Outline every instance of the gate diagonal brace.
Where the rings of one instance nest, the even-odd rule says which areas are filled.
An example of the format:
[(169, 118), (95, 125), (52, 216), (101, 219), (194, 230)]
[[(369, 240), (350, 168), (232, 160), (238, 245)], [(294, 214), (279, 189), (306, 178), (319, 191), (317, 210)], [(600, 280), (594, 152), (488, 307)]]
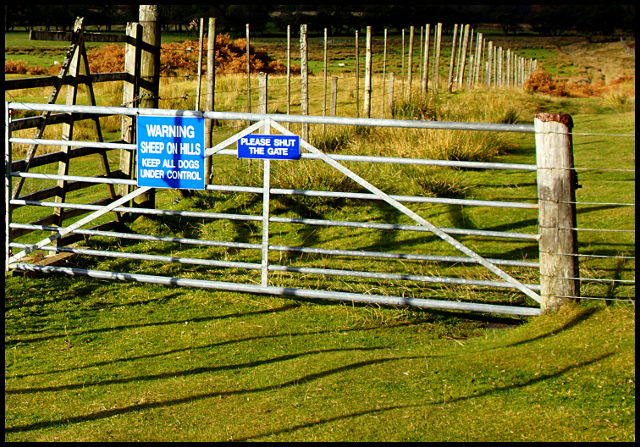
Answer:
[[(300, 145), (310, 152), (317, 155), (328, 164), (343, 173), (378, 197), (403, 213), (421, 225), (425, 226), (432, 232), (455, 248), (473, 259), (486, 268), (518, 289), (537, 302), (541, 303), (541, 297), (536, 293), (514, 278), (475, 252), (441, 230), (390, 196), (338, 162), (334, 160), (318, 149), (301, 138)], [(272, 121), (271, 123), (274, 128), (286, 135), (295, 135), (279, 123)]]
[(24, 257), (30, 253), (69, 233), (70, 233), (88, 223), (111, 211), (117, 207), (148, 191), (153, 188), (147, 187), (141, 187), (127, 195), (120, 198), (100, 209), (69, 226), (50, 236), (42, 240), (30, 247), (10, 257), (7, 261), (7, 265), (9, 265)]
[(223, 141), (210, 148), (206, 148), (204, 156), (206, 157), (210, 156), (221, 150), (234, 143), (245, 136), (248, 135), (257, 130), (265, 125), (266, 120), (261, 120), (248, 127), (241, 131), (235, 134)]

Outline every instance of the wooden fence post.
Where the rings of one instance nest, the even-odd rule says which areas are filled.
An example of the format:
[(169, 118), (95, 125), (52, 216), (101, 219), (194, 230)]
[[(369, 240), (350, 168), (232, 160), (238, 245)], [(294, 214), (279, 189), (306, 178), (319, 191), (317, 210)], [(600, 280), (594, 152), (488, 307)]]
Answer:
[(247, 112), (251, 113), (251, 91), (250, 68), (250, 25), (246, 23), (246, 80), (247, 102)]
[(456, 43), (458, 28), (457, 22), (454, 26), (452, 41), (451, 53), (449, 70), (447, 87), (447, 91), (451, 94), (453, 83), (454, 66), (456, 51)]
[(394, 72), (390, 72), (389, 75), (387, 96), (388, 100), (387, 101), (387, 105), (389, 112), (389, 116), (393, 116), (394, 104)]
[(434, 40), (435, 38), (434, 47), (435, 45), (434, 54), (434, 64), (433, 85), (433, 89), (436, 95), (437, 95), (439, 87), (439, 71), (440, 55), (441, 45), (442, 27), (442, 23), (438, 23), (436, 26)]
[(571, 115), (563, 114), (539, 113), (534, 119), (536, 148), (537, 180), (539, 211), (539, 235), (541, 303), (542, 312), (555, 312), (572, 297), (579, 297), (579, 271), (577, 254), (578, 250), (576, 229), (575, 191), (577, 179), (574, 169), (571, 132), (573, 125)]
[(355, 93), (356, 117), (359, 117), (360, 114), (359, 109), (359, 34), (357, 29), (355, 32)]
[(405, 32), (404, 27), (401, 32), (402, 49), (401, 66), (401, 95), (404, 99), (405, 91), (404, 79), (405, 67)]
[[(301, 69), (301, 111), (302, 115), (308, 115), (309, 111), (308, 108), (308, 102), (309, 98), (308, 93), (308, 70), (307, 57), (308, 53), (307, 46), (307, 25), (303, 23), (300, 27), (300, 47)], [(302, 123), (302, 136), (303, 140), (307, 141), (309, 137), (309, 123)]]
[(382, 93), (381, 98), (382, 103), (381, 110), (381, 117), (384, 118), (385, 112), (385, 95), (384, 91), (386, 83), (386, 72), (387, 40), (387, 36), (388, 32), (386, 27), (384, 30), (383, 59), (382, 66), (382, 85), (381, 89)]
[[(209, 18), (208, 22), (207, 45), (207, 94), (205, 102), (205, 111), (215, 111), (215, 42), (216, 38), (215, 23), (216, 18)], [(211, 147), (213, 139), (213, 120), (207, 118), (204, 123), (205, 141), (205, 147)], [(212, 156), (208, 156), (205, 160), (204, 174), (206, 183), (211, 182), (212, 164)]]
[(198, 53), (197, 74), (196, 97), (195, 103), (194, 110), (200, 110), (201, 95), (202, 73), (203, 52), (204, 38), (204, 18), (199, 18), (199, 44)]
[(498, 47), (497, 56), (497, 64), (496, 71), (497, 69), (496, 78), (496, 84), (499, 88), (504, 86), (503, 70), (503, 51), (502, 46)]
[(259, 113), (266, 114), (268, 113), (268, 73), (260, 72), (258, 76), (259, 86)]
[[(123, 105), (127, 107), (136, 107), (140, 104), (138, 100), (140, 85), (139, 86), (140, 74), (140, 65), (142, 41), (142, 27), (139, 23), (129, 22), (126, 27), (126, 35), (134, 41), (134, 45), (127, 43), (125, 46), (125, 54), (124, 59), (125, 71), (129, 76), (130, 80), (123, 85)], [(119, 168), (125, 175), (129, 179), (134, 179), (133, 152), (126, 150), (122, 150), (120, 157)], [(131, 143), (134, 141), (133, 136), (135, 132), (135, 123), (133, 118), (129, 116), (123, 116), (121, 119), (121, 140), (127, 143)], [(131, 186), (127, 185), (119, 185), (118, 194), (124, 196), (131, 192)]]
[(429, 56), (430, 34), (430, 24), (426, 24), (425, 39), (425, 43), (423, 53), (422, 81), (421, 86), (421, 90), (423, 94), (428, 94), (429, 70)]
[[(159, 19), (159, 9), (158, 5), (140, 5), (139, 10), (139, 20), (143, 27), (142, 29), (143, 41), (154, 49), (151, 51), (143, 51), (141, 57), (141, 78), (145, 80), (151, 84), (149, 89), (141, 89), (143, 94), (140, 103), (140, 107), (149, 108), (158, 108), (159, 102), (160, 65), (161, 33)], [(149, 191), (139, 196), (139, 206), (146, 208), (155, 208), (155, 189), (151, 188)]]
[(286, 114), (290, 114), (291, 92), (291, 30), (290, 25), (287, 25), (287, 51), (286, 55), (287, 61), (287, 78), (286, 89), (287, 101)]
[(413, 68), (412, 59), (413, 53), (414, 31), (414, 26), (410, 26), (409, 31), (408, 57), (407, 64), (407, 92), (406, 97), (410, 98), (412, 95), (412, 80)]
[(485, 80), (486, 88), (490, 88), (492, 84), (492, 72), (493, 50), (493, 42), (489, 41), (487, 45), (487, 60), (486, 65)]
[(468, 40), (469, 34), (469, 24), (467, 24), (464, 29), (464, 33), (461, 33), (462, 38), (462, 42), (460, 55), (461, 57), (458, 72), (458, 87), (463, 88), (466, 59), (467, 47)]
[(331, 90), (330, 111), (330, 115), (332, 116), (336, 116), (337, 112), (337, 99), (338, 81), (338, 77), (333, 76), (331, 79)]
[[(324, 28), (324, 36), (323, 59), (323, 115), (326, 116), (327, 112), (327, 85), (328, 79), (327, 75), (328, 65), (328, 56), (327, 52), (328, 48), (327, 49), (328, 43), (328, 32), (327, 28)], [(324, 124), (323, 129), (324, 131)]]
[(372, 52), (371, 45), (372, 43), (371, 26), (366, 26), (366, 40), (365, 63), (364, 93), (364, 102), (363, 106), (365, 117), (370, 118), (371, 116), (371, 104), (372, 82)]

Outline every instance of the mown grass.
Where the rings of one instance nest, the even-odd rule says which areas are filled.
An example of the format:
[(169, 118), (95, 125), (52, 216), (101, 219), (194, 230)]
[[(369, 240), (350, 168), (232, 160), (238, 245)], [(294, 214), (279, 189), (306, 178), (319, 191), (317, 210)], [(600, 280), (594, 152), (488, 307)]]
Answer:
[[(5, 441), (631, 441), (635, 439), (634, 315), (635, 287), (582, 282), (583, 295), (616, 298), (610, 306), (599, 300), (584, 300), (552, 315), (527, 318), (351, 304), (59, 276), (33, 278), (5, 275)], [(633, 138), (578, 133), (635, 133), (634, 100), (553, 98), (510, 90), (505, 92), (461, 92), (399, 105), (395, 116), (409, 119), (433, 116), (440, 120), (530, 123), (536, 111), (572, 113), (575, 124), (575, 165), (590, 168), (633, 167)], [(368, 130), (311, 126), (311, 142), (329, 152), (533, 163), (535, 150), (532, 135), (431, 132)], [(367, 166), (347, 165), (389, 193), (535, 202), (535, 173)], [(271, 244), (370, 249), (429, 254), (460, 254), (429, 235), (271, 224)], [(323, 275), (292, 276), (273, 272), (269, 284), (335, 288), (352, 291), (530, 305), (518, 292), (397, 281), (348, 281)], [(536, 233), (536, 211), (425, 204), (410, 207), (438, 226)], [(388, 207), (339, 199), (274, 197), (271, 215), (411, 224)], [(142, 217), (129, 226), (135, 232), (260, 243), (260, 224), (170, 217)], [(123, 259), (75, 257), (68, 265), (95, 269), (259, 283), (259, 273), (244, 269), (219, 269)], [(77, 245), (121, 251), (259, 262), (259, 251), (92, 238)], [(173, 190), (157, 190), (158, 208), (261, 214), (261, 197), (251, 194), (197, 193), (186, 199)], [(273, 162), (273, 187), (354, 190), (359, 188), (316, 161)], [(579, 175), (578, 201), (635, 202), (635, 174), (589, 170)], [(586, 228), (633, 229), (633, 207), (586, 206), (579, 206), (578, 224)], [(635, 241), (628, 233), (580, 232), (580, 253), (634, 256)], [(214, 159), (214, 178), (221, 183), (261, 185), (261, 164), (217, 155)], [(536, 259), (536, 242), (484, 240), (462, 235), (459, 239), (486, 257)], [(495, 280), (492, 275), (467, 265), (397, 262), (385, 267), (401, 273), (461, 275)], [(595, 259), (581, 261), (581, 276), (634, 279), (635, 260)], [(194, 83), (164, 80), (161, 108), (193, 108)], [(328, 258), (275, 252), (270, 261), (281, 264), (333, 267)], [(244, 78), (229, 76), (221, 80), (233, 92), (222, 110), (243, 109)], [(70, 201), (86, 202), (107, 196), (103, 185), (70, 194)], [(71, 173), (91, 174), (100, 170), (97, 157), (72, 163)], [(373, 260), (343, 260), (339, 267), (373, 272), (381, 266)], [(272, 111), (282, 114), (282, 83), (274, 79)], [(116, 90), (99, 90), (99, 104), (117, 104), (121, 99)], [(241, 122), (215, 127), (218, 141), (243, 127)], [(339, 115), (352, 115), (356, 109), (348, 91), (340, 102)], [(32, 221), (36, 216), (30, 206), (15, 211), (16, 221)], [(119, 122), (104, 120), (107, 139), (119, 137)], [(536, 271), (509, 268), (526, 282), (537, 283)], [(42, 231), (19, 239), (31, 243), (48, 235)], [(42, 182), (27, 181), (23, 193), (42, 187)], [(90, 129), (78, 129), (77, 138), (90, 138)], [(310, 83), (316, 99), (322, 90), (319, 83)], [(110, 153), (112, 168), (118, 167), (118, 154)], [(40, 170), (54, 173), (55, 165)]]

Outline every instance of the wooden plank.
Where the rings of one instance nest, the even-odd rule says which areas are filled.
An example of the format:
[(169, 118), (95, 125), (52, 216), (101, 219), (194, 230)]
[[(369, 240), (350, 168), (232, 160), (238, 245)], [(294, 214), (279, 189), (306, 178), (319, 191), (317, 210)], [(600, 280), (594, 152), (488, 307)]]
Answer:
[[(69, 259), (75, 255), (74, 253), (57, 253), (53, 255), (45, 257), (43, 254), (39, 253), (34, 256), (25, 259), (25, 262), (29, 262), (41, 266), (58, 266), (66, 264)], [(12, 276), (17, 276), (21, 277), (34, 278), (42, 277), (46, 275), (44, 272), (34, 271), (12, 270)]]
[(80, 75), (76, 77), (66, 75), (62, 77), (56, 76), (46, 76), (15, 79), (6, 79), (4, 82), (4, 91), (22, 89), (26, 89), (51, 86), (59, 87), (63, 85), (74, 85), (101, 82), (126, 81), (130, 81), (130, 75), (125, 72), (114, 72), (112, 73), (96, 73), (89, 75)]
[[(58, 186), (48, 188), (44, 189), (20, 196), (18, 200), (40, 201), (55, 196), (58, 192)], [(98, 183), (77, 181), (68, 182), (67, 188), (67, 192), (70, 192), (97, 185)], [(108, 176), (102, 175), (94, 178), (125, 178), (124, 174), (120, 170), (111, 172)], [(26, 205), (12, 205), (12, 210), (19, 208)]]
[[(57, 151), (33, 157), (29, 165), (31, 167), (36, 167), (58, 162), (62, 159), (62, 153)], [(117, 149), (89, 147), (80, 147), (78, 148), (72, 148), (69, 154), (70, 158), (75, 158), (97, 154), (101, 154)], [(12, 162), (12, 171), (20, 172), (25, 170), (26, 164), (26, 160), (22, 159), (23, 160), (17, 160)]]
[[(12, 131), (20, 130), (38, 127), (45, 121), (45, 117), (41, 116), (33, 116), (35, 117), (20, 118), (12, 121), (9, 125), (9, 130)], [(68, 123), (71, 114), (65, 113), (55, 114), (49, 115), (46, 122), (47, 125), (56, 124)], [(114, 115), (94, 114), (88, 113), (73, 113), (73, 121), (80, 121), (110, 116), (116, 116)], [(124, 141), (118, 141), (121, 143), (127, 143)]]
[[(58, 253), (51, 256), (46, 256), (42, 253), (38, 253), (34, 256), (25, 258), (24, 262), (29, 262), (38, 265), (63, 265), (69, 261), (71, 257), (78, 255), (74, 253), (62, 252), (64, 253)], [(116, 221), (111, 221), (88, 228), (94, 230), (110, 231), (111, 230), (124, 231), (128, 230), (122, 224)], [(81, 234), (72, 234), (60, 239), (64, 239), (64, 243), (60, 245), (69, 245), (84, 240), (86, 236)], [(36, 277), (39, 275), (43, 275), (43, 273), (35, 271), (27, 271), (15, 270), (12, 272), (13, 276), (32, 277)]]

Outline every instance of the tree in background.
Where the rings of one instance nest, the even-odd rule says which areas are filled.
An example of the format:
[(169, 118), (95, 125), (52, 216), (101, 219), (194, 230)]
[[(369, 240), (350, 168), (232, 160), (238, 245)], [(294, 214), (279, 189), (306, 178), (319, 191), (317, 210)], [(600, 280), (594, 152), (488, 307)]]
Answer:
[[(303, 23), (308, 24), (310, 33), (322, 33), (322, 28), (329, 27), (331, 35), (349, 35), (367, 25), (380, 29), (386, 27), (395, 31), (410, 25), (421, 26), (427, 23), (441, 22), (450, 28), (454, 23), (492, 23), (500, 25), (505, 33), (519, 32), (519, 24), (530, 24), (533, 30), (542, 34), (553, 35), (576, 32), (588, 35), (609, 36), (619, 33), (633, 34), (635, 30), (635, 4), (584, 4), (536, 5), (520, 4), (460, 5), (412, 3), (366, 4), (341, 3), (329, 4), (273, 4), (264, 2), (253, 4), (192, 4), (160, 5), (160, 19), (164, 30), (184, 31), (187, 24), (195, 18), (215, 17), (219, 32), (227, 32), (233, 35), (243, 35), (247, 23), (251, 25), (252, 34), (259, 35), (267, 31), (267, 25), (275, 25), (277, 32), (284, 32), (288, 24), (295, 28)], [(70, 29), (76, 16), (84, 16), (88, 25), (103, 26), (107, 29), (116, 24), (120, 25), (138, 20), (138, 5), (113, 5), (43, 4), (35, 5), (13, 2), (5, 5), (5, 30), (39, 27), (62, 29)]]

